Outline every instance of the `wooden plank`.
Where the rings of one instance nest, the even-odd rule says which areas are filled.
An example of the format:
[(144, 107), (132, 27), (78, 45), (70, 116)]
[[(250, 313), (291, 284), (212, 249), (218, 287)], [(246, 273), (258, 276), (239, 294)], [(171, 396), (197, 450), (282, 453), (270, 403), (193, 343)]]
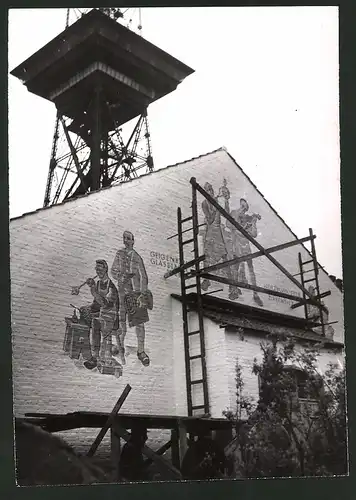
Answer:
[(223, 277), (218, 276), (203, 272), (201, 275), (202, 278), (210, 279), (209, 280), (231, 285), (236, 287), (248, 289), (253, 291), (267, 294), (280, 297), (299, 302), (299, 301), (303, 300), (293, 295), (284, 293), (285, 292), (279, 292), (261, 287), (252, 285), (245, 283), (237, 281), (233, 281)]
[(53, 417), (49, 415), (43, 418), (42, 417), (37, 419), (36, 417), (32, 418), (26, 418), (26, 420), (34, 425), (37, 425), (48, 432), (56, 432), (68, 430), (83, 427), (78, 421), (77, 419), (69, 414), (70, 415), (62, 415)]
[(219, 288), (221, 289), (212, 290), (208, 292), (205, 292), (200, 295), (204, 296), (209, 295), (223, 291), (223, 288)]
[(35, 417), (43, 418), (50, 417), (63, 417), (69, 415), (67, 414), (44, 413), (38, 412), (40, 413), (34, 412), (29, 412), (24, 414), (26, 415), (24, 416)]
[[(254, 252), (244, 256), (238, 257), (204, 268), (204, 272), (209, 272), (218, 270), (228, 266), (234, 265), (251, 260), (264, 255), (263, 251), (257, 251), (259, 252)], [(315, 238), (314, 234), (313, 237), (307, 237), (282, 244), (267, 248), (264, 252), (271, 253), (278, 251), (309, 241), (313, 238)]]
[[(169, 461), (158, 455), (145, 444), (142, 449), (143, 454), (154, 461), (160, 469), (164, 474), (169, 474), (170, 478), (177, 479), (181, 479), (182, 477), (180, 471), (173, 466)], [(131, 436), (129, 432), (118, 424), (115, 428), (115, 432), (127, 442), (129, 441)]]
[(265, 250), (263, 246), (248, 233), (229, 213), (225, 211), (215, 199), (210, 195), (197, 183), (195, 178), (193, 176), (190, 180), (190, 183), (212, 204), (234, 227), (240, 231), (243, 236), (247, 239), (259, 250), (296, 286), (306, 294), (309, 298), (313, 300), (313, 295), (298, 282), (287, 269), (286, 269), (271, 255)]
[[(204, 426), (204, 428), (228, 428), (231, 424), (227, 419), (221, 418), (216, 418), (202, 419), (200, 416), (155, 415), (120, 413), (117, 414), (116, 419), (124, 428), (130, 428), (133, 422), (137, 422), (142, 424), (148, 429), (171, 429), (176, 428), (178, 420), (181, 419), (187, 427), (188, 433), (193, 432), (196, 427)], [(66, 430), (82, 428), (92, 428), (101, 429), (109, 417), (109, 412), (96, 412), (80, 411), (75, 413), (59, 414), (53, 417), (51, 413), (40, 413), (45, 418), (35, 418), (39, 415), (36, 413), (25, 414), (26, 420), (33, 422), (38, 425), (45, 426), (49, 432), (56, 432), (60, 430)], [(31, 419), (30, 415), (34, 416)]]
[(114, 407), (107, 420), (105, 424), (102, 428), (99, 433), (88, 452), (87, 455), (89, 457), (93, 456), (101, 442), (108, 430), (112, 425), (114, 421), (116, 415), (122, 406), (131, 390), (131, 387), (128, 383), (125, 388)]

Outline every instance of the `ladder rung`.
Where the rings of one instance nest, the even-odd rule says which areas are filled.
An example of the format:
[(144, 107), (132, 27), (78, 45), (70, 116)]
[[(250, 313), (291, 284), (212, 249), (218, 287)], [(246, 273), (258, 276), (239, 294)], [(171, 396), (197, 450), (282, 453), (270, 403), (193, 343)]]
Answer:
[(187, 240), (182, 243), (182, 245), (185, 245), (193, 242), (194, 240), (194, 238)]
[(186, 218), (181, 220), (181, 224), (182, 223), (192, 220), (193, 218), (194, 217), (190, 216)]
[(196, 385), (202, 383), (203, 383), (204, 380), (203, 379), (199, 379), (197, 380), (191, 381), (191, 385)]
[(202, 355), (200, 354), (196, 355), (194, 355), (189, 357), (190, 361), (191, 360), (197, 359), (202, 357)]
[(312, 279), (304, 280), (304, 283), (307, 283), (312, 281), (316, 281), (316, 279), (314, 278), (310, 278)]
[(314, 268), (305, 270), (301, 273), (300, 272), (293, 275), (293, 277), (298, 276), (304, 275), (310, 272), (314, 271)]
[(193, 285), (189, 285), (185, 287), (184, 286), (185, 290), (198, 286), (195, 284), (191, 284)]
[(302, 262), (302, 265), (304, 265), (314, 262), (314, 260), (312, 259), (304, 262)]
[(196, 406), (192, 406), (192, 410), (205, 409), (205, 405), (198, 405)]
[(188, 336), (189, 336), (200, 333), (200, 330), (195, 330), (197, 331), (188, 332)]

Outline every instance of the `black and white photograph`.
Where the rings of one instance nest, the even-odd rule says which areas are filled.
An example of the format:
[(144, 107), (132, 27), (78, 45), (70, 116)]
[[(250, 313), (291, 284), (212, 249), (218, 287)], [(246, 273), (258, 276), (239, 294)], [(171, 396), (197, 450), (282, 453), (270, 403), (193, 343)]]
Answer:
[(294, 7), (193, 7), (21, 8), (8, 10), (8, 91), (10, 287), (15, 476), (18, 487), (117, 484), (129, 483), (335, 477), (349, 475), (340, 187), (339, 60), (339, 7)]

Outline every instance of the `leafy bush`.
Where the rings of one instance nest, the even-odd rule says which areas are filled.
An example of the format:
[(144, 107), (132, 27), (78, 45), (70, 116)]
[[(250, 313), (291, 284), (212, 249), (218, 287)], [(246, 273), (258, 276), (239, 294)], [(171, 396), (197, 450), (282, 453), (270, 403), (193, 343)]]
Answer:
[(318, 369), (318, 360), (320, 353), (316, 347), (308, 345), (299, 350), (290, 338), (278, 343), (276, 339), (272, 337), (261, 344), (262, 362), (255, 359), (252, 371), (259, 379), (259, 397), (256, 403), (245, 393), (241, 367), (237, 359), (235, 368), (236, 390), (236, 409), (225, 411), (224, 415), (235, 423), (236, 435), (236, 445), (233, 452), (234, 466), (234, 476), (239, 477), (276, 477), (290, 476), (341, 475), (347, 473), (347, 434), (345, 380), (345, 369), (331, 363), (323, 375)]

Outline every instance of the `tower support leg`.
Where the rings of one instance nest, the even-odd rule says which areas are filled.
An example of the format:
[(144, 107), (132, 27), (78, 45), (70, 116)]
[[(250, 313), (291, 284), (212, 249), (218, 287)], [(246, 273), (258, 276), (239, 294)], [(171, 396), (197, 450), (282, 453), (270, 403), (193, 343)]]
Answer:
[(100, 187), (100, 173), (101, 141), (101, 89), (99, 85), (97, 85), (95, 91), (95, 99), (93, 109), (93, 124), (92, 139), (91, 162), (91, 191), (97, 191)]

